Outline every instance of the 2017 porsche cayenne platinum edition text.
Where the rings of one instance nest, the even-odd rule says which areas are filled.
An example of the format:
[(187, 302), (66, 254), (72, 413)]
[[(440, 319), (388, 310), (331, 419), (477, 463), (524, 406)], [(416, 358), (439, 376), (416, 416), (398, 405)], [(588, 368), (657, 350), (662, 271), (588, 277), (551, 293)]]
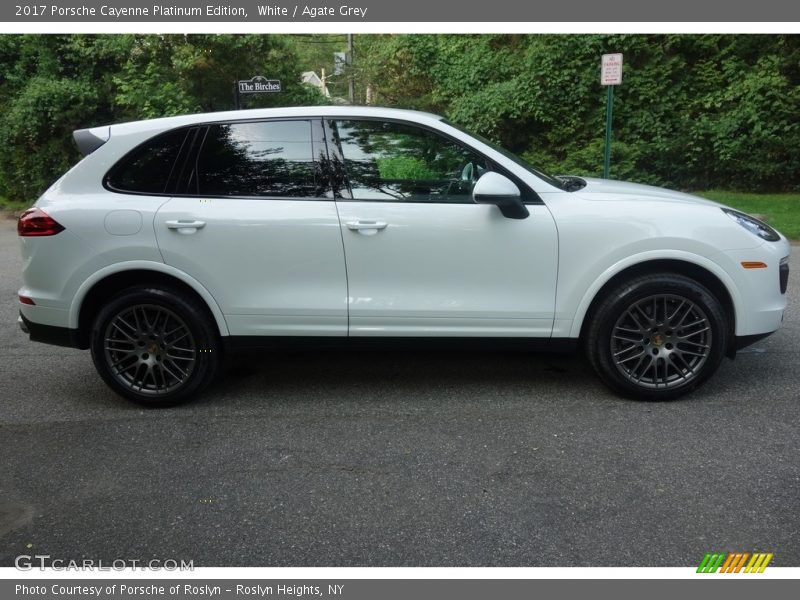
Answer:
[(84, 158), (46, 191), (18, 222), (24, 262), (23, 285), (19, 292), (20, 325), (32, 340), (90, 349), (99, 374), (116, 393), (146, 405), (165, 406), (193, 398), (212, 380), (225, 353), (262, 346), (278, 349), (299, 343), (386, 344), (477, 341), (530, 348), (581, 348), (602, 380), (620, 394), (646, 399), (671, 399), (695, 389), (740, 348), (779, 329), (785, 308), (790, 245), (782, 235), (753, 217), (691, 195), (643, 185), (545, 174), (512, 154), (431, 114), (382, 108), (318, 107), (266, 109), (181, 116), (78, 130), (74, 136)]

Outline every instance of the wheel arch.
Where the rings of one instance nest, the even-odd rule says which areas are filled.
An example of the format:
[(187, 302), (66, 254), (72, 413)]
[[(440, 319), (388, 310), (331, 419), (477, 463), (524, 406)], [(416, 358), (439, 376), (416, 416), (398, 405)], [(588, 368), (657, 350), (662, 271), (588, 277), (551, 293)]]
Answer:
[(689, 259), (685, 257), (678, 258), (651, 258), (609, 269), (584, 296), (573, 321), (572, 336), (583, 339), (587, 326), (599, 304), (611, 290), (626, 280), (642, 275), (662, 272), (679, 274), (693, 279), (708, 289), (720, 302), (727, 317), (731, 343), (731, 347), (726, 350), (727, 355), (733, 352), (737, 323), (741, 317), (738, 307), (741, 300), (731, 279), (722, 269), (710, 261)]
[(197, 281), (183, 273), (166, 265), (144, 261), (137, 261), (114, 265), (95, 273), (79, 287), (70, 309), (70, 327), (78, 331), (78, 342), (82, 348), (88, 348), (92, 321), (104, 302), (123, 289), (136, 285), (169, 285), (179, 289), (198, 300), (207, 311), (208, 316), (216, 325), (220, 336), (228, 336), (229, 332), (223, 314), (216, 301), (208, 290)]

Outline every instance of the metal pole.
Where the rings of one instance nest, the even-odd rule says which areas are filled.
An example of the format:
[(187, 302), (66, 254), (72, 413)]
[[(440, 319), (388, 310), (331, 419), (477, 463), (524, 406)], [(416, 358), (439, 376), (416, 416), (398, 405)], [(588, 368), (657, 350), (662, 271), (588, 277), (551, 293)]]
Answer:
[(609, 179), (611, 144), (611, 136), (613, 109), (613, 90), (615, 86), (611, 85), (607, 85), (607, 95), (606, 116), (605, 139), (604, 158), (603, 179)]
[(235, 102), (235, 106), (236, 110), (240, 110), (241, 106), (240, 97), (239, 87), (238, 84), (238, 80), (234, 82)]
[(347, 35), (348, 50), (347, 57), (347, 65), (349, 66), (348, 73), (348, 93), (349, 103), (353, 106), (355, 97), (354, 82), (352, 68), (353, 70), (354, 54), (353, 35), (349, 33)]

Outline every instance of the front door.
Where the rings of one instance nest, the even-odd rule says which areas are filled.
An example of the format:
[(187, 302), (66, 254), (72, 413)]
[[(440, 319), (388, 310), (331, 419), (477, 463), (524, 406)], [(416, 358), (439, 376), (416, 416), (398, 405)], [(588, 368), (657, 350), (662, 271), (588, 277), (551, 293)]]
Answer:
[(471, 149), (437, 132), (409, 124), (355, 119), (330, 122), (333, 147), (344, 166), (341, 195), (337, 202), (344, 244), (348, 283), (349, 327), (350, 336), (427, 336), (550, 337), (553, 325), (557, 264), (557, 233), (552, 217), (544, 204), (529, 204), (530, 216), (522, 220), (505, 218), (495, 206), (474, 204), (471, 193), (475, 182), (484, 171), (498, 168)]

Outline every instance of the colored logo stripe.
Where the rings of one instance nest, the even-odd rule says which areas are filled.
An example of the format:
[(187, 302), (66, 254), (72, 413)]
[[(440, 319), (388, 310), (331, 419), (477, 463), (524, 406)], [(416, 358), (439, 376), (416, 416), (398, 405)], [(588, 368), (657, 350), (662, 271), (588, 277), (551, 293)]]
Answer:
[(707, 553), (701, 562), (697, 570), (698, 573), (715, 573), (717, 570), (725, 559), (725, 554)]
[(738, 573), (743, 571), (745, 573), (763, 573), (766, 568), (773, 558), (773, 553), (758, 553), (736, 552), (734, 553), (706, 553), (696, 572), (701, 573), (714, 573), (718, 571), (721, 573)]
[(754, 553), (750, 561), (744, 571), (746, 573), (763, 573), (773, 557), (773, 553)]
[(720, 573), (738, 573), (743, 567), (745, 562), (750, 555), (749, 553), (729, 553), (727, 558), (721, 569)]

